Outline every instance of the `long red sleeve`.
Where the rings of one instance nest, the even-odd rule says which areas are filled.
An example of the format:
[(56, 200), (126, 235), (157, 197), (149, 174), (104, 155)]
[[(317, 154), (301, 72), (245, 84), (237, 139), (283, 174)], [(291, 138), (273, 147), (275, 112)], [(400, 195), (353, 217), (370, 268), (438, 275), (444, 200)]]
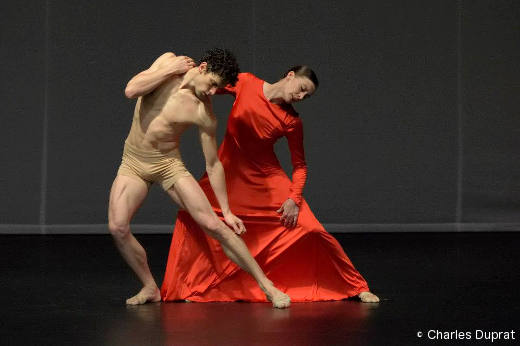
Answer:
[(305, 160), (303, 141), (303, 126), (300, 118), (296, 118), (296, 119), (286, 133), (290, 152), (293, 169), (292, 178), (292, 184), (290, 190), (290, 194), (288, 197), (295, 201), (298, 206), (300, 206), (302, 202), (302, 195), (307, 175), (307, 166)]

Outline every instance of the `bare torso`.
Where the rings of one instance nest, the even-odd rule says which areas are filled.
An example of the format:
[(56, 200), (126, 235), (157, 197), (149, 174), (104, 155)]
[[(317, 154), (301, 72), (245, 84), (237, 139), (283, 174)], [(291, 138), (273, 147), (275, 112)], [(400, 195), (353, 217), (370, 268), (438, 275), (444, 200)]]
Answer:
[(178, 149), (180, 138), (183, 132), (191, 125), (206, 126), (215, 120), (209, 101), (203, 103), (189, 88), (180, 88), (186, 75), (174, 77), (162, 84), (149, 94), (139, 97), (136, 103), (132, 125), (127, 140), (131, 145), (144, 150), (158, 150), (165, 153)]

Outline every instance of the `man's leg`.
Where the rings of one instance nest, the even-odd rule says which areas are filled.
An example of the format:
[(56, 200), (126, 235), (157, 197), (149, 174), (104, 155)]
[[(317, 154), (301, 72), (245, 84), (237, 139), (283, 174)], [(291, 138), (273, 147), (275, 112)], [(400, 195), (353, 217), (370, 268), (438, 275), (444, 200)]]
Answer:
[(147, 302), (155, 302), (160, 300), (160, 292), (148, 266), (146, 253), (144, 249), (132, 234), (130, 230), (130, 221), (144, 200), (148, 192), (148, 187), (146, 183), (137, 179), (121, 175), (118, 175), (114, 181), (111, 190), (110, 195), (108, 219), (109, 219), (109, 230), (112, 235), (116, 245), (124, 259), (136, 274), (143, 285), (143, 287), (139, 293), (133, 297), (127, 299), (126, 303), (132, 305), (143, 304)]
[(203, 191), (192, 176), (180, 178), (173, 187), (168, 190), (169, 195), (181, 206), (186, 209), (192, 217), (207, 234), (219, 241), (226, 255), (244, 270), (253, 276), (270, 301), (272, 302), (274, 307), (281, 308), (287, 308), (290, 304), (290, 300), (289, 296), (277, 289), (269, 279), (265, 275), (250, 253), (242, 239), (238, 236), (217, 217), (212, 208)]

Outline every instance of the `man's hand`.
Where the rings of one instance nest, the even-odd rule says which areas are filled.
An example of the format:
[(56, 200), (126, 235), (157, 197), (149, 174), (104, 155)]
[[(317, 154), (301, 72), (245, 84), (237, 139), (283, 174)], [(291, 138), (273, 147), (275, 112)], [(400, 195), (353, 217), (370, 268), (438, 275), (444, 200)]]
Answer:
[(185, 56), (176, 56), (172, 54), (164, 57), (161, 63), (161, 68), (164, 68), (169, 73), (173, 75), (182, 74), (186, 73), (189, 69), (196, 66), (192, 58)]
[(227, 225), (231, 227), (237, 235), (240, 235), (246, 232), (246, 229), (241, 219), (240, 219), (233, 214), (232, 213), (228, 213), (224, 215), (224, 219)]
[(125, 97), (132, 99), (149, 94), (168, 79), (173, 76), (186, 73), (191, 68), (195, 66), (195, 62), (191, 58), (184, 56), (175, 56), (175, 54), (171, 52), (165, 53), (155, 60), (153, 64), (148, 69), (137, 74), (129, 81), (125, 89)]
[(295, 227), (297, 223), (299, 212), (299, 208), (293, 200), (289, 198), (283, 204), (277, 211), (277, 213), (282, 213), (280, 220), (283, 225), (288, 228)]

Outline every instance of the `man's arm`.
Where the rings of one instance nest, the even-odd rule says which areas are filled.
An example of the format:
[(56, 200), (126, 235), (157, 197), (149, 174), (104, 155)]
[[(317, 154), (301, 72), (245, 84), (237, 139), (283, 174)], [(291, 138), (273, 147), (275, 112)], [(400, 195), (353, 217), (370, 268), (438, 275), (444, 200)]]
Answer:
[(210, 112), (211, 121), (207, 124), (199, 126), (199, 132), (202, 148), (206, 163), (206, 169), (210, 183), (222, 211), (226, 223), (234, 229), (235, 233), (240, 234), (246, 231), (242, 221), (232, 213), (229, 207), (227, 193), (224, 169), (218, 157), (217, 151), (216, 130), (217, 122), (215, 116)]
[(151, 92), (166, 80), (172, 76), (178, 74), (182, 74), (188, 71), (190, 68), (195, 66), (194, 62), (191, 58), (184, 56), (176, 56), (171, 51), (162, 55), (146, 70), (141, 72), (132, 78), (128, 83), (125, 90), (126, 97), (132, 99), (145, 95)]
[(214, 119), (214, 115), (211, 115), (212, 121), (208, 124), (199, 127), (199, 134), (203, 152), (206, 163), (206, 170), (213, 190), (223, 213), (224, 214), (230, 213), (230, 209), (228, 203), (224, 170), (217, 154), (216, 131), (216, 119)]

